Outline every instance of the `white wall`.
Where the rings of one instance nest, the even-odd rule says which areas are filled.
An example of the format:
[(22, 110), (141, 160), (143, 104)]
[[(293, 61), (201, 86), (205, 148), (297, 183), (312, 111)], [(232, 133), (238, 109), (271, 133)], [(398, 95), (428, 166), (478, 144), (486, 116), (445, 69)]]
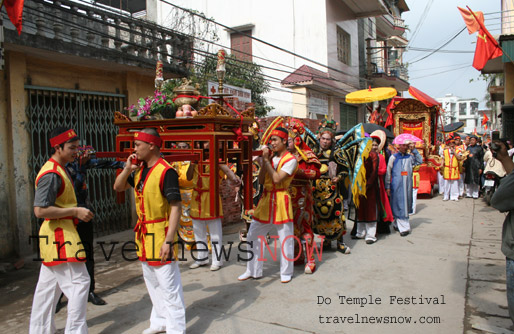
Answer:
[[(357, 21), (350, 22), (341, 21), (341, 17), (350, 19), (340, 0), (318, 0), (314, 1), (300, 0), (269, 0), (255, 1), (233, 0), (177, 0), (173, 2), (180, 6), (197, 10), (225, 25), (231, 27), (253, 24), (253, 36), (275, 45), (323, 64), (327, 64), (348, 72), (358, 74)], [(284, 70), (290, 72), (305, 64), (326, 72), (327, 69), (253, 40), (252, 45), (253, 55), (271, 60), (291, 67), (277, 65), (254, 57), (254, 62), (263, 65)], [(291, 115), (293, 110), (293, 97), (289, 90), (281, 87), (279, 82), (271, 82), (271, 86), (288, 92), (273, 90), (266, 95), (269, 104), (275, 108), (272, 114)], [(336, 23), (341, 25), (343, 29), (352, 35), (352, 67), (347, 66), (337, 60)], [(219, 44), (224, 45), (228, 49), (230, 45), (230, 33), (220, 27), (218, 31), (220, 38)], [(171, 7), (161, 2), (157, 2), (158, 9), (163, 25)], [(263, 69), (264, 74), (274, 77), (279, 81), (285, 78), (289, 73)], [(216, 51), (219, 47), (214, 46), (212, 51)], [(335, 56), (336, 62), (329, 60)]]
[[(358, 23), (352, 15), (350, 10), (339, 0), (327, 0), (327, 9), (326, 13), (327, 31), (328, 59), (328, 66), (345, 73), (346, 75), (336, 71), (330, 70), (329, 72), (331, 76), (347, 83), (357, 89), (359, 89), (359, 65), (358, 42)], [(338, 60), (337, 53), (337, 25), (345, 31), (351, 36), (351, 62), (350, 66)]]

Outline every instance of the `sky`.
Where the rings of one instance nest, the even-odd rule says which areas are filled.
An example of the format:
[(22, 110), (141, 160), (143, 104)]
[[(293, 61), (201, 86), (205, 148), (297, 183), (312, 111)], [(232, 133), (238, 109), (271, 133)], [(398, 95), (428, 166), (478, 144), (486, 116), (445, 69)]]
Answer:
[[(415, 61), (430, 53), (410, 50), (404, 53), (403, 63), (408, 63), (409, 77), (409, 84), (435, 98), (442, 97), (449, 93), (462, 98), (477, 98), (480, 102), (480, 108), (485, 108), (484, 98), (486, 94), (487, 83), (479, 78), (480, 72), (472, 67), (473, 57), (477, 38), (476, 33), (469, 35), (467, 28), (441, 50), (452, 50), (467, 51), (471, 53), (442, 53), (438, 52), (420, 61)], [(500, 33), (500, 22), (501, 0), (405, 0), (411, 11), (401, 14), (409, 30), (406, 33), (406, 37), (409, 41), (409, 47), (435, 49), (444, 44), (457, 34), (465, 25), (457, 6), (464, 8), (468, 6), (474, 11), (483, 11), (486, 27), (494, 37), (498, 37)], [(404, 95), (410, 96), (406, 91)]]

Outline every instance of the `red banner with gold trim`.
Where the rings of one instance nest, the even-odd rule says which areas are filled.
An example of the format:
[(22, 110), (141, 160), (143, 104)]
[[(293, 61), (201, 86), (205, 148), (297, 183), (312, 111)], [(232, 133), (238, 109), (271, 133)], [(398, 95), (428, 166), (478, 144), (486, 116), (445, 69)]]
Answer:
[(403, 122), (402, 125), (402, 133), (406, 133), (411, 134), (421, 139), (423, 138), (423, 122), (413, 121), (415, 122)]

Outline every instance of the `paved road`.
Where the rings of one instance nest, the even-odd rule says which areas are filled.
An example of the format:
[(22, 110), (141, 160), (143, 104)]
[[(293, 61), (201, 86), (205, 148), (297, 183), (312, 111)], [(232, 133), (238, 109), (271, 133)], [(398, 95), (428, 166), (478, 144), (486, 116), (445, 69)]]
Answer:
[[(361, 240), (348, 240), (353, 252), (348, 256), (332, 250), (324, 250), (318, 270), (312, 275), (303, 275), (303, 268), (295, 268), (295, 276), (289, 284), (280, 284), (278, 262), (274, 262), (268, 254), (264, 269), (265, 277), (259, 280), (237, 282), (237, 276), (245, 271), (245, 263), (237, 260), (237, 254), (246, 255), (237, 250), (237, 228), (227, 229), (224, 242), (234, 241), (230, 260), (219, 272), (211, 272), (205, 267), (194, 270), (187, 269), (192, 259), (187, 253), (188, 260), (180, 264), (185, 297), (188, 333), (278, 333), (376, 333), (378, 329), (383, 333), (479, 333), (470, 326), (510, 328), (505, 295), (505, 262), (500, 250), (501, 228), (504, 215), (488, 207), (480, 200), (464, 199), (457, 202), (443, 202), (440, 197), (418, 200), (418, 213), (410, 219), (414, 232), (407, 237), (400, 237), (398, 233), (380, 237), (377, 243), (370, 245)], [(100, 239), (108, 256), (112, 241), (118, 241), (109, 260), (104, 260), (101, 247), (96, 247), (97, 269), (97, 290), (108, 303), (105, 307), (88, 304), (88, 323), (91, 333), (139, 333), (147, 327), (151, 306), (142, 277), (140, 263), (123, 260), (121, 251), (123, 242), (131, 240), (133, 232), (128, 231)], [(0, 275), (0, 293), (2, 297), (0, 308), (0, 321), (3, 333), (27, 333), (32, 295), (37, 279), (39, 264), (28, 261), (23, 269)], [(66, 307), (55, 318), (61, 333), (65, 323)]]

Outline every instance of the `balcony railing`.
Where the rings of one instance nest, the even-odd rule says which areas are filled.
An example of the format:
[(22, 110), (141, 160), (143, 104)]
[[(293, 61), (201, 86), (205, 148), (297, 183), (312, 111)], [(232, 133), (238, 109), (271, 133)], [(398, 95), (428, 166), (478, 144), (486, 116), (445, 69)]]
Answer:
[(385, 62), (381, 61), (376, 61), (379, 59), (375, 59), (375, 61), (371, 63), (372, 67), (371, 71), (372, 75), (380, 74), (384, 74), (388, 76), (400, 78), (401, 79), (407, 81), (409, 80), (407, 67), (402, 64), (396, 64), (384, 67), (380, 66)]
[(404, 29), (406, 28), (405, 23), (406, 22), (402, 19), (398, 17), (394, 17), (394, 25), (395, 27)]
[(5, 30), (5, 42), (13, 44), (22, 45), (86, 57), (113, 61), (129, 65), (147, 67), (153, 67), (158, 59), (162, 60), (166, 69), (174, 73), (183, 74), (187, 73), (187, 67), (192, 61), (192, 38), (188, 36), (147, 21), (123, 15), (82, 3), (65, 0), (25, 0), (22, 35), (18, 37), (14, 27), (8, 19), (5, 13), (3, 14)]

